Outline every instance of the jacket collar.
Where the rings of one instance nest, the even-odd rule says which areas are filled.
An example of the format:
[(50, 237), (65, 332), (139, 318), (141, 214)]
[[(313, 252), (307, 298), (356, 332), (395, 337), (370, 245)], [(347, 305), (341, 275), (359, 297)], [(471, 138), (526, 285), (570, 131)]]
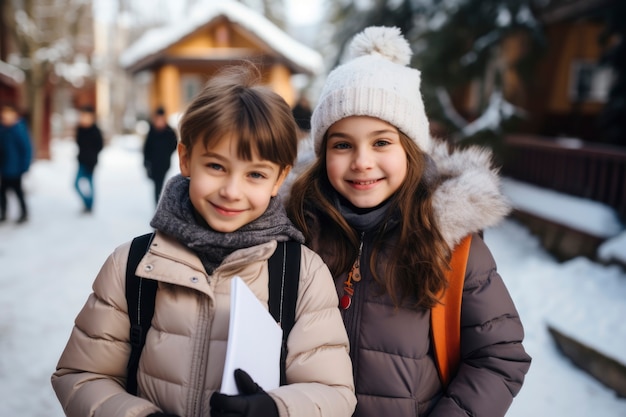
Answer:
[[(157, 232), (153, 240), (150, 248), (150, 252), (160, 257), (171, 259), (197, 271), (201, 272), (206, 276), (206, 271), (199, 258), (192, 250), (181, 244), (173, 238), (163, 233)], [(230, 274), (242, 268), (255, 261), (267, 261), (275, 251), (278, 241), (272, 240), (262, 244), (237, 250), (227, 256), (214, 272), (216, 274)]]

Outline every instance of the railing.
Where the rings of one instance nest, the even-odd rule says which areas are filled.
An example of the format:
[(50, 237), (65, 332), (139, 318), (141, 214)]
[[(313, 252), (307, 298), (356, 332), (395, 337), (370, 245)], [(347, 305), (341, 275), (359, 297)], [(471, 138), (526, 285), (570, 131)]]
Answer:
[(505, 138), (506, 148), (502, 170), (503, 175), (542, 187), (603, 203), (615, 209), (622, 220), (626, 222), (626, 148), (586, 143), (575, 139), (559, 139), (522, 135), (510, 135)]

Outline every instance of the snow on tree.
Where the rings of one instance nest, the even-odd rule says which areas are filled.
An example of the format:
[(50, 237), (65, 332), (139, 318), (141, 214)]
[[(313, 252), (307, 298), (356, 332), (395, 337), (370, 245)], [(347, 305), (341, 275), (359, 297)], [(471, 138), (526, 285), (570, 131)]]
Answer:
[(36, 155), (40, 156), (45, 155), (45, 150), (41, 149), (41, 141), (44, 124), (44, 105), (46, 88), (53, 78), (63, 80), (78, 85), (92, 73), (86, 54), (81, 52), (89, 51), (93, 42), (90, 14), (91, 0), (14, 0), (3, 2), (5, 21), (0, 22), (8, 28), (16, 47), (16, 52), (8, 57), (10, 62), (24, 72), (28, 113), (30, 117), (30, 124)]
[[(503, 58), (502, 46), (507, 37), (524, 33), (537, 46), (543, 42), (541, 27), (534, 17), (530, 0), (457, 0), (439, 2), (420, 19), (422, 23), (415, 43), (417, 51), (414, 63), (422, 70), (424, 93), (432, 115), (442, 121), (451, 131), (451, 136), (458, 141), (466, 140), (487, 131), (500, 135), (506, 122), (515, 117), (524, 117), (525, 113), (509, 101), (503, 92), (503, 78), (505, 71), (515, 70), (519, 73), (528, 59), (532, 59), (531, 55), (522, 56), (513, 69)], [(450, 95), (467, 88), (469, 85), (475, 100), (473, 107), (461, 115), (454, 107)]]
[[(431, 117), (441, 120), (452, 131), (451, 136), (459, 142), (486, 130), (499, 133), (504, 123), (514, 117), (524, 117), (524, 112), (507, 100), (503, 91), (503, 72), (508, 69), (501, 53), (502, 42), (506, 37), (524, 32), (536, 46), (544, 41), (540, 24), (535, 20), (532, 8), (532, 0), (363, 0), (356, 2), (344, 0), (332, 0), (330, 4), (330, 22), (337, 28), (332, 39), (337, 46), (334, 50), (330, 49), (333, 59), (329, 64), (330, 69), (342, 60), (345, 47), (356, 33), (371, 25), (398, 26), (411, 44), (415, 53), (412, 64), (422, 72), (422, 91)], [(454, 108), (454, 95), (468, 87), (472, 88), (477, 97), (475, 108), (469, 113), (462, 113)], [(515, 64), (520, 71), (532, 57), (528, 54)]]

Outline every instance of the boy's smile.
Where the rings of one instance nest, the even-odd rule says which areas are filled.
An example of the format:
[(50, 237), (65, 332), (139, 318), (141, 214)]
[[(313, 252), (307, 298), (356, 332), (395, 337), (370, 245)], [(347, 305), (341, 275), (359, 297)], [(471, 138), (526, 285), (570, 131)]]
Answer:
[(235, 216), (244, 211), (245, 210), (239, 210), (227, 209), (229, 208), (219, 206), (211, 203), (217, 212), (225, 216)]
[(232, 232), (257, 219), (265, 212), (272, 197), (277, 195), (278, 191), (289, 171), (285, 169), (281, 174), (279, 164), (259, 159), (258, 152), (254, 151), (251, 161), (241, 159), (237, 152), (237, 137), (227, 136), (210, 148), (205, 148), (202, 141), (198, 140), (191, 150), (179, 143), (178, 150), (181, 174), (190, 178), (189, 195), (195, 209), (204, 219), (210, 227), (216, 231), (225, 233)]

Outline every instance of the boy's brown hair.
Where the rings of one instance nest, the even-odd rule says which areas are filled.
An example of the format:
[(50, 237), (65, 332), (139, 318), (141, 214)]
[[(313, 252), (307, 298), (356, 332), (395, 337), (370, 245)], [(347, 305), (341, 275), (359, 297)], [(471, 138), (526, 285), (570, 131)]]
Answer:
[(245, 62), (241, 65), (230, 67), (221, 71), (207, 82), (202, 90), (193, 100), (185, 111), (179, 123), (180, 140), (189, 152), (200, 139), (206, 148), (229, 135), (234, 135), (238, 140), (238, 156), (245, 160), (250, 160), (255, 150), (260, 158), (278, 164), (282, 170), (288, 166), (293, 166), (297, 155), (298, 146), (296, 124), (289, 106), (282, 97), (268, 88), (260, 84), (261, 78), (259, 70), (253, 64)]

